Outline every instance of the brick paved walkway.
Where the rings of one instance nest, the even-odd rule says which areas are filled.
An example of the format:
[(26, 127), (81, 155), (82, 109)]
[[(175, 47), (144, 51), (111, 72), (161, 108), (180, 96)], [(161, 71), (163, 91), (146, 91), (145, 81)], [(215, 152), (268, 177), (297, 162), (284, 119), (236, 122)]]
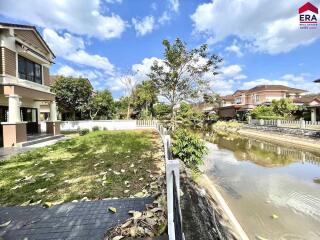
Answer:
[[(39, 206), (19, 207), (0, 207), (0, 225), (11, 219), (11, 223), (6, 227), (0, 228), (0, 239), (11, 240), (20, 240), (70, 239), (75, 240), (92, 239), (96, 240), (103, 239), (106, 230), (126, 220), (129, 216), (128, 211), (133, 210), (140, 211), (144, 210), (145, 204), (152, 203), (152, 198), (134, 198), (130, 199), (118, 199), (102, 200), (62, 204), (46, 209)], [(108, 211), (109, 206), (117, 208), (117, 213), (114, 214)]]

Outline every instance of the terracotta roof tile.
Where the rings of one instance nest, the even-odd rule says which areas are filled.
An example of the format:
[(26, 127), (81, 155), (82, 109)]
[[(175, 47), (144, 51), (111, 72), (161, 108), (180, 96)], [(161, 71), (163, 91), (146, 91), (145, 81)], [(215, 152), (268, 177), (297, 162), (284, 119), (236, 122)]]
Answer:
[(288, 92), (299, 93), (307, 92), (306, 90), (295, 88), (290, 87), (282, 85), (259, 85), (257, 86), (252, 88), (248, 90), (249, 93), (254, 92), (268, 90), (279, 90)]

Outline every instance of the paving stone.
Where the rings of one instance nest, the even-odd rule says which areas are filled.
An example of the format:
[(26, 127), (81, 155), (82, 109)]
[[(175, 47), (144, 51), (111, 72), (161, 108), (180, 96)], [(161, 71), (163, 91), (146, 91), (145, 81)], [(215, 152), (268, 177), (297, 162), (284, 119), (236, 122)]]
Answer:
[[(145, 205), (152, 202), (153, 198), (140, 198), (138, 199), (118, 199), (102, 200), (62, 204), (47, 209), (39, 206), (19, 207), (0, 207), (0, 224), (10, 220), (12, 221), (9, 226), (0, 229), (0, 237), (9, 240), (17, 240), (22, 239), (27, 240), (44, 239), (70, 239), (74, 240), (79, 239), (94, 239), (98, 240), (103, 238), (107, 230), (123, 222), (131, 216), (127, 212), (131, 210), (142, 211), (145, 209)], [(117, 213), (114, 214), (108, 211), (109, 206), (117, 207)]]

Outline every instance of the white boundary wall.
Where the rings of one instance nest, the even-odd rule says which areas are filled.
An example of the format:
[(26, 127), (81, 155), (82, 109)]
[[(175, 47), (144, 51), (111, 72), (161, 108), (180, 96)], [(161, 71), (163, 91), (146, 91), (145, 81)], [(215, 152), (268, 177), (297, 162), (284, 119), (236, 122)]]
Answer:
[[(131, 130), (145, 128), (155, 128), (157, 124), (157, 120), (83, 120), (79, 121), (61, 121), (60, 130), (63, 132), (68, 132), (77, 131), (83, 129), (88, 129), (92, 131), (93, 127), (97, 127), (102, 130), (104, 129), (107, 130)], [(46, 132), (46, 124), (45, 122), (41, 122), (41, 132)]]

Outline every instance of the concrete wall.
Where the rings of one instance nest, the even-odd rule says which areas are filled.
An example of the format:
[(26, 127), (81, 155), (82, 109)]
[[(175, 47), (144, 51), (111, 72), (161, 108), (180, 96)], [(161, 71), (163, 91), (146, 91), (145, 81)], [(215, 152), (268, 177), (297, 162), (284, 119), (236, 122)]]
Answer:
[[(60, 124), (60, 128), (61, 132), (73, 131), (77, 131), (81, 129), (88, 129), (92, 130), (93, 127), (99, 127), (100, 129), (113, 130), (130, 130), (142, 128), (152, 128), (156, 125), (156, 120), (145, 120), (147, 121), (139, 120), (92, 120), (94, 121), (88, 120), (84, 120), (82, 121), (62, 121)], [(41, 122), (41, 132), (46, 132), (46, 122)]]

